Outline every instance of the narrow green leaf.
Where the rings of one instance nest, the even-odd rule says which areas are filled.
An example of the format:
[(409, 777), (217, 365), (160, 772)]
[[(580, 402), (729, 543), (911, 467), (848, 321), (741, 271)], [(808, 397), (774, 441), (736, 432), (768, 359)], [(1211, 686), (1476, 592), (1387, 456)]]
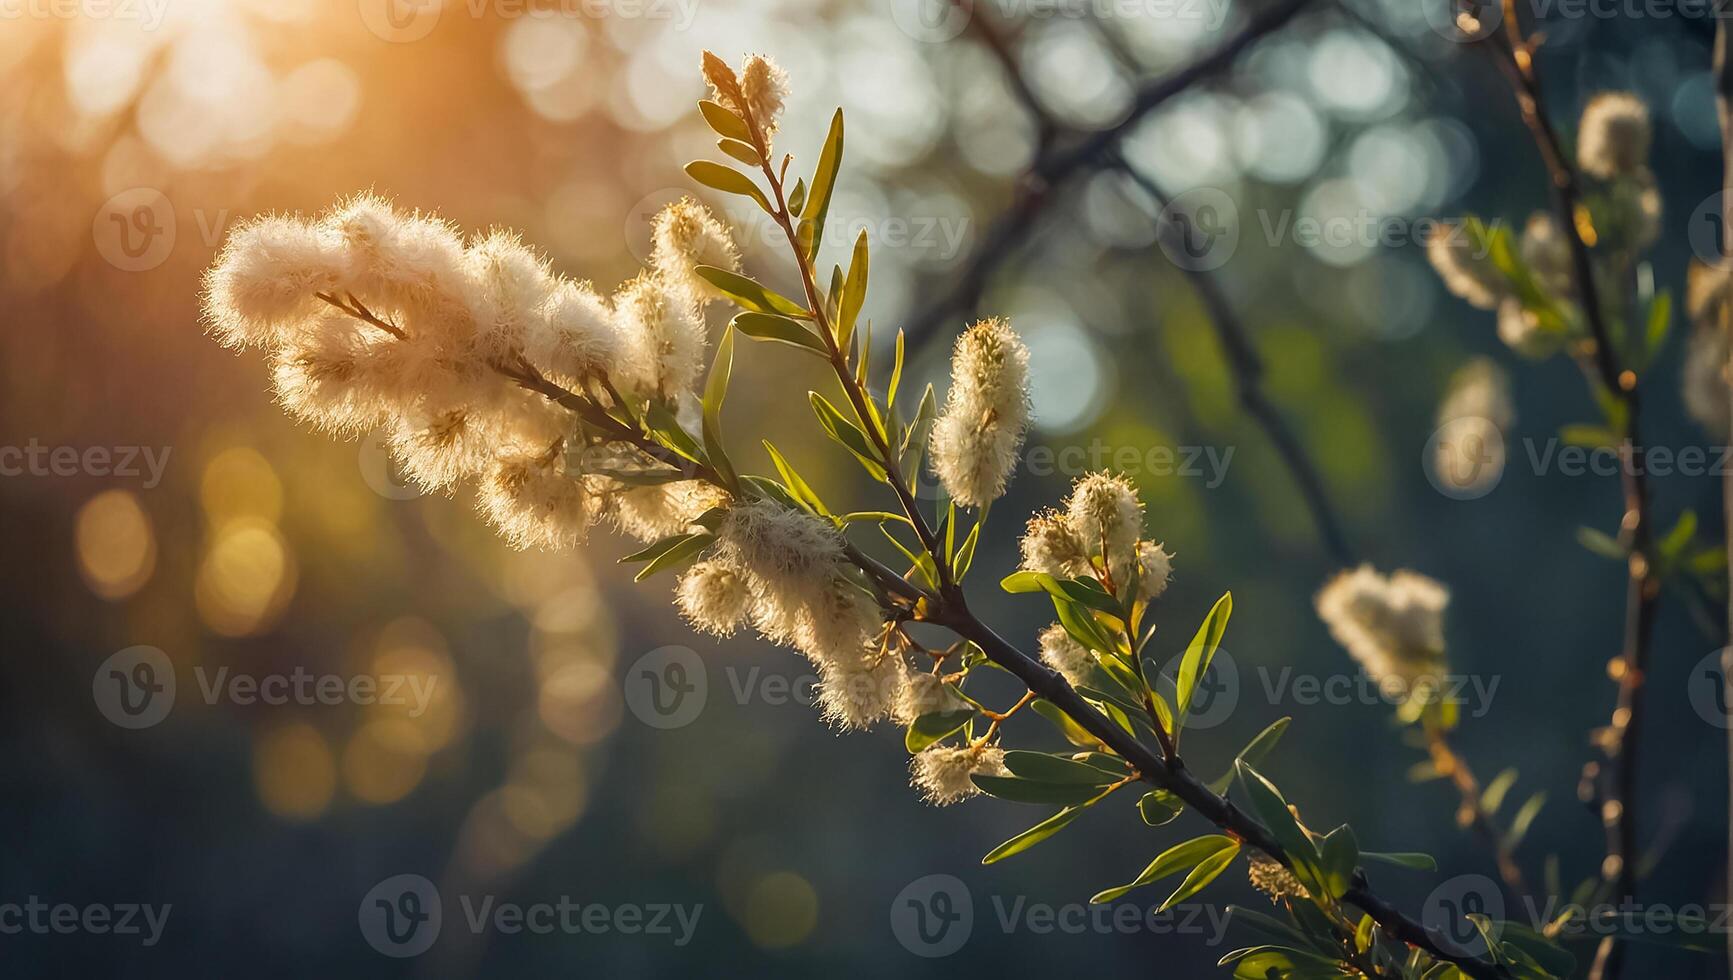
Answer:
[(1579, 527), (1576, 532), (1577, 541), (1587, 550), (1596, 555), (1623, 562), (1627, 557), (1624, 547), (1616, 540), (1610, 536), (1593, 528)]
[(1056, 706), (1046, 700), (1037, 700), (1031, 703), (1031, 709), (1055, 726), (1066, 739), (1074, 745), (1082, 747), (1093, 747), (1099, 744), (1099, 740), (1078, 724)]
[(905, 363), (905, 335), (903, 330), (899, 328), (895, 341), (893, 369), (887, 392), (886, 400), (887, 414), (894, 418), (896, 411), (896, 400), (902, 377)]
[(776, 447), (767, 440), (763, 440), (763, 444), (771, 457), (773, 464), (795, 498), (809, 509), (822, 516), (828, 516), (824, 503), (806, 481), (799, 475)]
[(928, 713), (917, 717), (908, 727), (905, 733), (905, 746), (910, 753), (917, 753), (959, 730), (973, 718), (976, 712), (974, 708), (968, 707)]
[(1101, 786), (1117, 781), (1114, 775), (1094, 766), (1062, 756), (1032, 751), (1012, 750), (1005, 753), (1004, 763), (1007, 769), (1016, 776), (1040, 782), (1078, 784)]
[(811, 313), (800, 304), (780, 294), (749, 277), (719, 267), (700, 265), (695, 267), (694, 272), (748, 311), (765, 314), (775, 314), (796, 318), (810, 318)]
[(1347, 892), (1359, 862), (1358, 844), (1350, 827), (1344, 824), (1325, 836), (1319, 847), (1320, 859), (1320, 871), (1331, 897), (1339, 899)]
[(699, 107), (704, 119), (719, 136), (744, 141), (751, 141), (750, 132), (744, 120), (730, 110), (713, 101), (706, 100), (699, 102)]
[(985, 793), (994, 797), (1012, 802), (1065, 806), (1081, 804), (1099, 792), (1098, 787), (1084, 784), (1044, 782), (1016, 777), (976, 774), (970, 777), (975, 785)]
[(712, 464), (731, 485), (734, 478), (733, 468), (724, 451), (721, 435), (720, 414), (731, 377), (735, 330), (724, 330), (708, 376), (702, 401), (702, 431), (705, 451)]
[(866, 233), (864, 228), (859, 234), (855, 243), (846, 279), (843, 285), (839, 306), (837, 325), (838, 346), (846, 350), (854, 333), (855, 324), (864, 303), (867, 290), (869, 270), (869, 252)]
[[(1291, 723), (1291, 717), (1285, 716), (1268, 726), (1241, 750), (1235, 759), (1235, 763), (1243, 761), (1249, 765), (1258, 766), (1279, 741)], [(1211, 791), (1219, 795), (1227, 791), (1235, 776), (1235, 768), (1231, 767), (1224, 774), (1208, 784)]]
[(652, 402), (646, 412), (645, 421), (651, 435), (656, 441), (693, 462), (703, 464), (707, 461), (701, 448), (682, 427), (673, 414), (660, 402)]
[(1143, 822), (1152, 827), (1164, 826), (1176, 819), (1184, 810), (1184, 804), (1176, 795), (1164, 790), (1153, 790), (1144, 794), (1138, 804), (1139, 815)]
[(1297, 823), (1280, 791), (1254, 768), (1242, 760), (1235, 763), (1238, 779), (1248, 798), (1254, 813), (1282, 846), (1292, 864), (1291, 870), (1309, 892), (1316, 896), (1328, 893), (1318, 869), (1319, 855), (1314, 844)]
[(1211, 661), (1220, 644), (1232, 611), (1232, 597), (1230, 592), (1224, 594), (1211, 609), (1184, 653), (1178, 673), (1176, 691), (1176, 728), (1174, 735), (1176, 741), (1183, 726), (1198, 683), (1207, 671)]
[(1237, 854), (1238, 842), (1231, 838), (1219, 835), (1206, 835), (1181, 843), (1161, 853), (1130, 883), (1101, 891), (1090, 899), (1091, 903), (1109, 902), (1133, 890), (1194, 867), (1208, 858), (1229, 849)]
[(795, 217), (799, 217), (804, 209), (807, 191), (804, 178), (799, 178), (787, 198), (787, 203), (790, 214)]
[(1067, 807), (1047, 819), (997, 846), (982, 859), (982, 865), (988, 865), (1023, 852), (1047, 839), (1066, 827), (1083, 811), (1083, 807)]
[(840, 170), (844, 140), (843, 112), (839, 108), (834, 114), (809, 190), (807, 206), (799, 226), (797, 237), (805, 249), (809, 260), (817, 257), (836, 180)]
[(1417, 852), (1361, 852), (1361, 859), (1378, 862), (1421, 871), (1437, 871), (1437, 861), (1428, 854)]
[(798, 348), (822, 358), (828, 358), (828, 354), (821, 341), (804, 326), (792, 319), (778, 315), (750, 312), (743, 312), (735, 316), (730, 322), (731, 327), (755, 340), (784, 343)]
[(1200, 892), (1226, 869), (1238, 855), (1241, 846), (1235, 840), (1227, 847), (1207, 857), (1196, 865), (1178, 888), (1162, 904), (1157, 913), (1163, 912), (1191, 898)]
[(690, 533), (680, 533), (661, 538), (638, 551), (618, 559), (618, 563), (625, 564), (653, 560), (683, 542), (686, 538), (691, 537)]
[(720, 138), (716, 141), (719, 149), (731, 157), (750, 166), (759, 166), (763, 162), (755, 148), (748, 143), (740, 140), (728, 138)]
[(634, 581), (642, 581), (662, 571), (677, 567), (696, 557), (717, 540), (715, 535), (706, 532), (691, 534), (652, 560), (634, 576)]
[(832, 439), (849, 450), (875, 478), (883, 482), (886, 478), (885, 470), (875, 457), (875, 453), (865, 433), (857, 426), (845, 417), (822, 395), (815, 391), (809, 391), (809, 400), (821, 425)]
[(719, 191), (750, 197), (767, 213), (774, 214), (774, 210), (763, 192), (744, 174), (730, 167), (710, 161), (699, 160), (687, 164), (685, 170), (693, 179), (706, 186)]

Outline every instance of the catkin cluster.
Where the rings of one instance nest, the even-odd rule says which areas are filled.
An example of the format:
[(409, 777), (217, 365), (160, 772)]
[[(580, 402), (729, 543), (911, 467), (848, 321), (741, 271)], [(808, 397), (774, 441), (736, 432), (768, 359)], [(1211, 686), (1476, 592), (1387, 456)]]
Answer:
[(1385, 577), (1368, 564), (1335, 576), (1315, 597), (1316, 610), (1332, 634), (1375, 682), (1389, 681), (1409, 691), (1439, 680), (1446, 666), (1442, 616), (1449, 601), (1449, 590), (1437, 581), (1413, 571), (1401, 570)]
[[(1127, 602), (1147, 601), (1161, 595), (1167, 588), (1172, 572), (1172, 556), (1158, 543), (1145, 539), (1144, 509), (1134, 486), (1123, 477), (1102, 472), (1089, 474), (1076, 481), (1062, 509), (1039, 512), (1028, 523), (1020, 544), (1023, 569), (1064, 578), (1091, 577)], [(1057, 622), (1040, 633), (1042, 659), (1074, 685), (1085, 683), (1094, 666), (1094, 656)]]
[(703, 308), (712, 298), (692, 271), (698, 264), (738, 267), (734, 244), (714, 215), (688, 198), (656, 216), (653, 265), (604, 299), (591, 285), (558, 275), (515, 235), (499, 230), (465, 241), (451, 225), (427, 214), (402, 212), (377, 196), (362, 193), (312, 220), (278, 214), (255, 219), (233, 230), (205, 281), (205, 320), (225, 345), (266, 349), (278, 398), (290, 414), (345, 436), (382, 429), (401, 469), (428, 490), (475, 480), (478, 508), (518, 547), (570, 547), (598, 517), (611, 516), (625, 532), (644, 538), (675, 532), (722, 498), (691, 480), (639, 487), (583, 469), (577, 461), (589, 446), (568, 410), (523, 383), (532, 378), (597, 397), (662, 401), (688, 416), (697, 410), (693, 389), (704, 370), (707, 343)]

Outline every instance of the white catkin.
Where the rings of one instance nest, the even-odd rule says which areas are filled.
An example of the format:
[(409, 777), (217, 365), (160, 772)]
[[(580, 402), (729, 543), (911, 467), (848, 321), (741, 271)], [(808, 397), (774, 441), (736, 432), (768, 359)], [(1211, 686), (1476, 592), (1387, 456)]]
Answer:
[(1171, 579), (1173, 555), (1167, 552), (1161, 544), (1149, 541), (1141, 541), (1137, 549), (1139, 568), (1138, 586), (1140, 594), (1145, 598), (1153, 599), (1158, 597), (1165, 592)]
[(1067, 520), (1091, 555), (1098, 553), (1111, 564), (1128, 559), (1143, 531), (1143, 510), (1135, 487), (1124, 477), (1103, 472), (1088, 474), (1076, 481), (1066, 502)]
[(1049, 509), (1032, 516), (1019, 543), (1023, 569), (1063, 577), (1074, 577), (1087, 573), (1089, 552), (1077, 531), (1063, 513)]
[(281, 340), (288, 329), (314, 315), (327, 305), (316, 297), (317, 292), (342, 292), (353, 277), (351, 258), (340, 236), (295, 217), (271, 214), (247, 221), (233, 229), (204, 279), (205, 324), (221, 343), (234, 348), (267, 345)]
[(980, 794), (970, 777), (976, 774), (991, 775), (1007, 775), (1003, 750), (995, 746), (962, 747), (934, 746), (917, 753), (910, 761), (911, 783), (926, 801), (936, 805), (947, 805)]
[(728, 494), (711, 484), (696, 479), (649, 486), (627, 487), (615, 494), (612, 503), (611, 517), (618, 530), (635, 539), (648, 542), (688, 530), (696, 519), (712, 508), (724, 506), (728, 503)]
[(1368, 564), (1335, 576), (1318, 594), (1315, 601), (1317, 612), (1335, 638), (1376, 682), (1394, 678), (1410, 683), (1439, 674), (1444, 661), (1443, 613), (1450, 597), (1447, 589), (1436, 581), (1412, 571), (1400, 570), (1386, 578)]
[(786, 72), (769, 59), (761, 55), (752, 55), (746, 60), (740, 75), (740, 85), (746, 107), (767, 138), (777, 130), (788, 93), (788, 82)]
[(994, 319), (977, 322), (960, 337), (953, 352), (950, 389), (929, 441), (933, 469), (950, 496), (964, 506), (982, 507), (1004, 493), (1028, 424), (1028, 349), (1004, 320)]
[(1510, 291), (1509, 285), (1487, 255), (1480, 254), (1463, 229), (1453, 225), (1441, 225), (1426, 237), (1426, 255), (1448, 291), (1479, 309), (1492, 310)]
[(607, 303), (586, 283), (562, 281), (545, 298), (539, 316), (531, 320), (523, 345), (524, 357), (543, 374), (569, 387), (578, 385), (584, 378), (605, 376), (623, 355), (623, 341)]
[(1700, 321), (1691, 331), (1683, 367), (1681, 395), (1688, 414), (1716, 439), (1726, 439), (1730, 429), (1730, 393), (1727, 379), (1728, 345), (1726, 333), (1713, 321), (1704, 326)]
[(913, 673), (908, 676), (900, 698), (892, 717), (900, 724), (906, 725), (922, 715), (951, 710), (958, 710), (968, 707), (967, 703), (936, 675), (929, 673)]
[(748, 615), (751, 596), (744, 572), (726, 561), (706, 560), (694, 564), (681, 575), (676, 586), (676, 604), (683, 615), (695, 628), (720, 636), (732, 635)]
[(1647, 107), (1639, 98), (1628, 92), (1603, 92), (1591, 98), (1584, 108), (1579, 128), (1577, 154), (1579, 165), (1584, 172), (1603, 180), (1632, 175), (1647, 162), (1652, 136), (1652, 128)]
[(1530, 216), (1523, 230), (1519, 245), (1519, 253), (1541, 288), (1555, 298), (1569, 300), (1572, 296), (1573, 270), (1570, 246), (1556, 219), (1548, 212), (1536, 212)]
[(467, 249), (468, 302), (476, 327), (474, 342), (477, 351), (483, 357), (506, 360), (522, 354), (525, 342), (544, 320), (544, 309), (557, 284), (545, 260), (525, 246), (516, 234), (496, 229)]
[(733, 272), (739, 272), (740, 260), (738, 250), (728, 231), (710, 210), (689, 197), (683, 197), (658, 213), (653, 221), (651, 267), (667, 281), (683, 290), (696, 301), (705, 302), (723, 297), (721, 291), (696, 273), (697, 266), (711, 266)]
[(1507, 297), (1499, 303), (1497, 315), (1497, 332), (1500, 340), (1517, 353), (1530, 358), (1543, 358), (1556, 352), (1562, 344), (1563, 339), (1560, 335), (1547, 332), (1541, 326), (1537, 318), (1516, 297)]
[(1436, 415), (1436, 422), (1440, 425), (1462, 418), (1483, 418), (1500, 429), (1507, 429), (1516, 421), (1509, 374), (1491, 358), (1476, 357), (1470, 359), (1453, 373)]
[(628, 394), (657, 395), (668, 400), (692, 390), (705, 369), (706, 328), (696, 302), (685, 289), (668, 282), (663, 276), (646, 273), (624, 284), (613, 298), (613, 307), (626, 342), (617, 381)]
[(569, 549), (582, 541), (594, 515), (584, 483), (564, 471), (558, 452), (550, 452), (541, 456), (507, 455), (496, 460), (479, 486), (477, 496), (478, 508), (512, 545), (519, 548)]
[(893, 715), (902, 699), (909, 679), (906, 667), (898, 657), (887, 655), (874, 664), (844, 667), (833, 665), (822, 666), (820, 680), (815, 692), (822, 717), (833, 726), (841, 730), (867, 729)]
[(1089, 684), (1095, 661), (1089, 650), (1079, 643), (1057, 622), (1043, 630), (1039, 636), (1039, 644), (1042, 660), (1050, 667), (1057, 671), (1074, 687)]

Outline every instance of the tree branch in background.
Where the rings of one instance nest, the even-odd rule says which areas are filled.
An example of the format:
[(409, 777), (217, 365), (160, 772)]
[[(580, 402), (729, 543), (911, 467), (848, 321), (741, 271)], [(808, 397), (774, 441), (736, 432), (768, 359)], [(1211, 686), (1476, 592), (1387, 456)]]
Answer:
[[(1571, 254), (1573, 281), (1591, 337), (1576, 354), (1593, 381), (1624, 406), (1625, 423), (1620, 455), (1624, 510), (1619, 527), (1628, 554), (1625, 626), (1621, 652), (1608, 669), (1619, 684), (1617, 703), (1609, 725), (1596, 735), (1607, 769), (1597, 774), (1600, 815), (1605, 828), (1607, 856), (1600, 871), (1615, 900), (1634, 897), (1638, 864), (1633, 807), (1637, 799), (1637, 754), (1642, 717), (1642, 689), (1660, 584), (1650, 554), (1649, 496), (1642, 461), (1640, 397), (1636, 372), (1620, 367), (1599, 294), (1584, 232), (1588, 217), (1580, 202), (1577, 176), (1544, 109), (1540, 80), (1533, 60), (1539, 42), (1524, 35), (1514, 0), (1503, 0), (1504, 34), (1494, 33), (1485, 41), (1509, 81), (1524, 122), (1530, 131), (1549, 174), (1555, 214)], [(1611, 980), (1620, 974), (1623, 948), (1610, 936), (1602, 940), (1590, 973), (1591, 980)]]
[(941, 332), (940, 328), (953, 318), (966, 318), (974, 311), (991, 276), (1025, 240), (1025, 235), (1052, 202), (1065, 181), (1104, 163), (1103, 153), (1117, 144), (1129, 129), (1161, 104), (1190, 88), (1195, 83), (1227, 68), (1250, 45), (1290, 21), (1310, 0), (1282, 0), (1253, 16), (1244, 28), (1197, 61), (1138, 89), (1129, 113), (1114, 125), (1093, 131), (1066, 148), (1056, 149), (1040, 156), (1019, 180), (1012, 203), (991, 225), (952, 287), (911, 317), (904, 332), (915, 350)]
[[(1733, 190), (1733, 59), (1729, 59), (1729, 41), (1725, 18), (1729, 12), (1724, 2), (1716, 4), (1715, 34), (1712, 73), (1723, 148), (1722, 233), (1721, 261), (1726, 262), (1733, 253)], [(1727, 620), (1729, 640), (1721, 655), (1723, 704), (1733, 704), (1733, 588), (1729, 590)], [(1726, 886), (1733, 891), (1733, 727), (1728, 728), (1729, 776), (1729, 831)], [(1733, 560), (1733, 469), (1723, 473), (1724, 527), (1728, 557)], [(1723, 368), (1723, 378), (1728, 384), (1730, 418), (1733, 417), (1733, 344), (1728, 344), (1729, 361)], [(1733, 331), (1727, 308), (1722, 305), (1720, 328), (1724, 335)], [(1726, 936), (1729, 974), (1733, 977), (1733, 931)]]

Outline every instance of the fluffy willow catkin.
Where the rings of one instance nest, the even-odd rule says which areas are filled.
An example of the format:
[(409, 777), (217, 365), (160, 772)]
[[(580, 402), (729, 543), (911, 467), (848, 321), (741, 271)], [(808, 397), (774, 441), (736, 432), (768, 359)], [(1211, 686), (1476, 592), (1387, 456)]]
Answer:
[(1039, 634), (1039, 647), (1043, 662), (1058, 672), (1074, 687), (1089, 684), (1095, 663), (1093, 655), (1067, 632), (1061, 624), (1053, 623)]
[(1143, 531), (1143, 509), (1135, 487), (1124, 477), (1107, 473), (1090, 473), (1077, 481), (1066, 501), (1066, 519), (1088, 551), (1110, 562), (1130, 556)]
[(711, 266), (738, 273), (740, 267), (740, 259), (737, 247), (725, 227), (709, 210), (689, 197), (684, 197), (659, 213), (654, 220), (652, 231), (652, 263), (669, 281), (703, 302), (721, 298), (722, 292), (695, 272), (697, 266)]
[(974, 775), (1009, 775), (1004, 763), (1004, 751), (997, 746), (978, 745), (965, 747), (933, 746), (913, 756), (910, 763), (911, 782), (927, 801), (936, 805), (948, 805), (976, 795), (980, 792), (970, 778)]
[(1027, 348), (1005, 320), (993, 319), (978, 321), (958, 339), (953, 352), (950, 389), (929, 441), (933, 468), (948, 494), (961, 505), (981, 508), (1003, 494), (1023, 440), (1029, 414)]
[(708, 358), (699, 297), (689, 283), (695, 264), (730, 262), (734, 247), (710, 212), (687, 200), (659, 216), (655, 265), (605, 301), (589, 283), (564, 278), (513, 233), (496, 230), (465, 241), (452, 225), (430, 215), (402, 212), (377, 195), (359, 193), (314, 219), (272, 214), (242, 223), (232, 231), (204, 280), (204, 319), (210, 331), (228, 347), (266, 349), (278, 398), (292, 416), (347, 436), (380, 429), (403, 471), (427, 489), (440, 489), (474, 478), (478, 508), (515, 546), (562, 548), (575, 544), (598, 515), (611, 511), (626, 529), (678, 526), (719, 501), (677, 486), (634, 492), (622, 507), (614, 503), (629, 491), (610, 479), (585, 476), (570, 465), (572, 425), (568, 412), (506, 376), (529, 370), (575, 391), (594, 378), (639, 398), (655, 394), (684, 412)]
[(1479, 309), (1492, 310), (1510, 291), (1509, 284), (1487, 255), (1479, 253), (1463, 229), (1454, 225), (1439, 225), (1426, 239), (1426, 253), (1428, 259), (1449, 292)]
[(1584, 107), (1579, 126), (1577, 153), (1578, 164), (1584, 172), (1603, 180), (1636, 175), (1646, 163), (1652, 139), (1652, 128), (1647, 108), (1641, 100), (1629, 92), (1603, 92), (1593, 97)]
[(750, 588), (743, 570), (723, 560), (705, 560), (692, 565), (680, 576), (676, 588), (676, 604), (682, 614), (694, 628), (720, 636), (731, 635), (749, 615), (751, 599)]
[(1413, 571), (1400, 570), (1386, 577), (1367, 564), (1335, 576), (1318, 594), (1314, 602), (1318, 613), (1332, 634), (1374, 681), (1397, 680), (1409, 685), (1438, 676), (1444, 662), (1443, 613), (1449, 601), (1449, 592), (1441, 583)]

